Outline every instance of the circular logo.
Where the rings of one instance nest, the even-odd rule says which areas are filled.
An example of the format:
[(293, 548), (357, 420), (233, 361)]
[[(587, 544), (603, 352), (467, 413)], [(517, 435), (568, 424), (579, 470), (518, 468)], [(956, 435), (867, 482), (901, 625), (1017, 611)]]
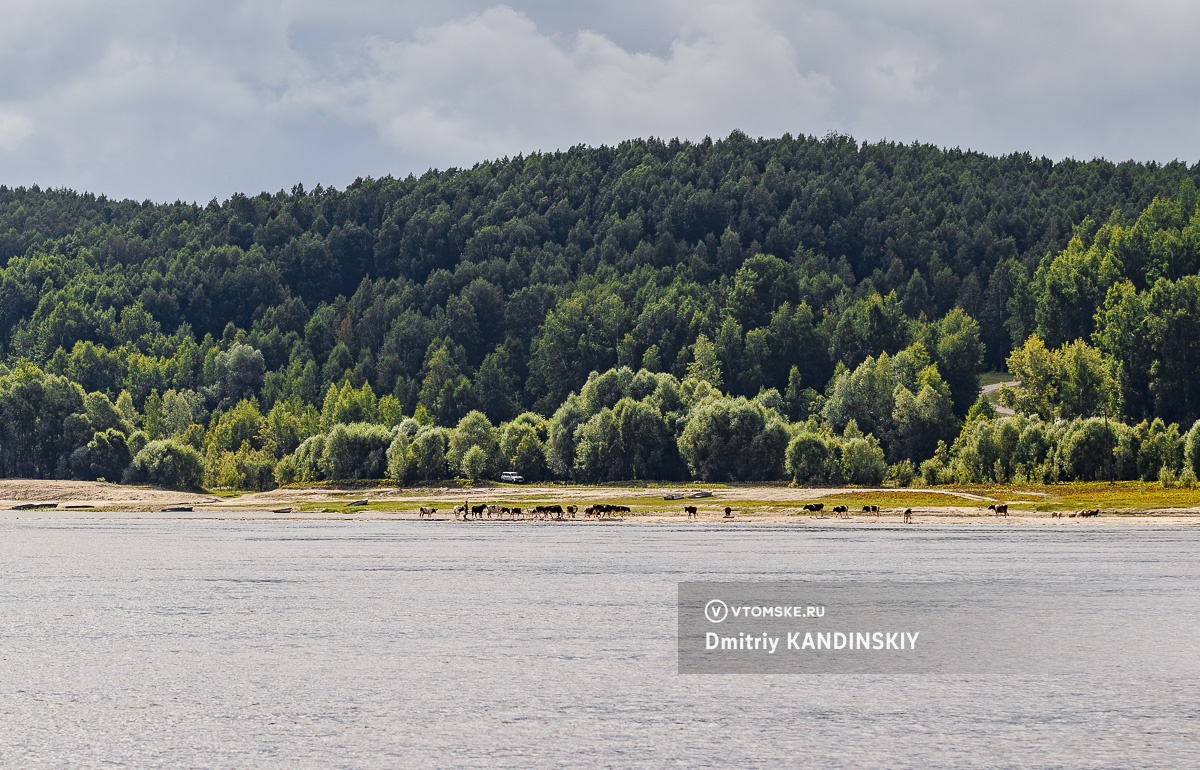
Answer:
[(715, 599), (708, 602), (705, 608), (705, 617), (712, 623), (721, 623), (728, 617), (728, 606), (721, 600)]

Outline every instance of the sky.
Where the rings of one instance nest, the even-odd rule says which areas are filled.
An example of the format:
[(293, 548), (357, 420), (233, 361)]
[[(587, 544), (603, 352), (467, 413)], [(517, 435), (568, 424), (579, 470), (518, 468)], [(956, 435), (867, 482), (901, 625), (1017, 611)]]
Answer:
[(197, 201), (321, 184), (342, 188), (358, 177), (404, 176), (501, 157), (644, 137), (719, 138), (738, 128), (753, 137), (841, 132), (866, 141), (924, 142), (997, 154), (1025, 151), (1054, 158), (1200, 161), (1200, 47), (1192, 41), (1200, 23), (1200, 4), (1185, 0), (721, 0), (548, 0), (408, 2), (404, 0), (106, 0), (0, 0), (0, 184), (76, 189), (121, 198)]

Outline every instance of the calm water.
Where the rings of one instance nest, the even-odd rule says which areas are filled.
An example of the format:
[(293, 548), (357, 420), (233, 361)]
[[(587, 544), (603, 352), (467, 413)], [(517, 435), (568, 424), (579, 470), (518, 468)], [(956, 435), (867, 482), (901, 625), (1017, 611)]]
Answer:
[(1175, 598), (1163, 627), (1200, 628), (1200, 530), (1121, 527), (912, 529), (736, 526), (406, 524), (395, 522), (270, 522), (70, 520), (0, 513), (0, 765), (7, 767), (708, 767), (1200, 767), (1200, 677), (1195, 666), (1158, 665), (1130, 650), (1117, 650), (1104, 677), (682, 676), (676, 673), (676, 583), (704, 579), (932, 580), (1029, 578), (1063, 585), (1066, 606), (1072, 585), (1093, 584)]

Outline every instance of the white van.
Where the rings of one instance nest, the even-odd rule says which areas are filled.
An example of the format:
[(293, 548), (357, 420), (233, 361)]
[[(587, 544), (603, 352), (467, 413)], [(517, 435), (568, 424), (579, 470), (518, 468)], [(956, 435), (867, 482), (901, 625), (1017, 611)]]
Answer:
[(524, 477), (512, 471), (501, 472), (500, 481), (506, 483), (511, 483), (520, 484), (524, 483)]

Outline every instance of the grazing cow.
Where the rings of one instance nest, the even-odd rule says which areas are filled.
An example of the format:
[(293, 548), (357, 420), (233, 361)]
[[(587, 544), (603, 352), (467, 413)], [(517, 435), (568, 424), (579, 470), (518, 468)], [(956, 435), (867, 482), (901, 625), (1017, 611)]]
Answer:
[(1091, 517), (1097, 517), (1100, 513), (1100, 509), (1087, 509), (1080, 512), (1079, 516), (1082, 518)]
[(803, 506), (803, 510), (811, 512), (819, 512), (823, 511), (824, 507), (824, 503), (811, 503)]
[(733, 516), (732, 509), (728, 506), (724, 508), (724, 518), (732, 518)]
[(437, 512), (437, 508), (427, 507), (421, 507), (419, 510), (419, 518), (427, 518), (432, 519), (433, 514)]
[(903, 523), (907, 524), (912, 522), (912, 514), (913, 513), (911, 508), (907, 508), (903, 513)]
[(880, 513), (879, 505), (864, 505), (862, 509), (863, 512), (875, 514), (877, 517)]
[(490, 520), (494, 515), (498, 520), (503, 510), (499, 505), (492, 504), (487, 506), (487, 514)]
[(462, 517), (465, 519), (468, 512), (465, 506), (460, 505), (456, 505), (453, 509), (453, 513), (456, 519)]
[(610, 504), (598, 503), (585, 510), (585, 517), (589, 515), (593, 515), (598, 519), (615, 518), (616, 514), (630, 512), (629, 507)]
[(577, 506), (573, 505), (566, 506), (566, 512), (571, 519), (575, 519), (577, 511)]
[(688, 505), (690, 506), (685, 506), (684, 510), (686, 515), (688, 519), (697, 518), (698, 514), (698, 510), (696, 506), (692, 506)]
[(833, 511), (837, 516), (839, 518), (849, 518), (849, 510), (848, 506), (844, 505), (834, 506)]
[(1057, 511), (1055, 511), (1051, 513), (1051, 518), (1060, 518), (1063, 516), (1063, 512)]
[(1008, 516), (1008, 505), (1004, 502), (999, 504), (995, 504), (989, 505), (988, 509), (994, 512), (998, 515)]

